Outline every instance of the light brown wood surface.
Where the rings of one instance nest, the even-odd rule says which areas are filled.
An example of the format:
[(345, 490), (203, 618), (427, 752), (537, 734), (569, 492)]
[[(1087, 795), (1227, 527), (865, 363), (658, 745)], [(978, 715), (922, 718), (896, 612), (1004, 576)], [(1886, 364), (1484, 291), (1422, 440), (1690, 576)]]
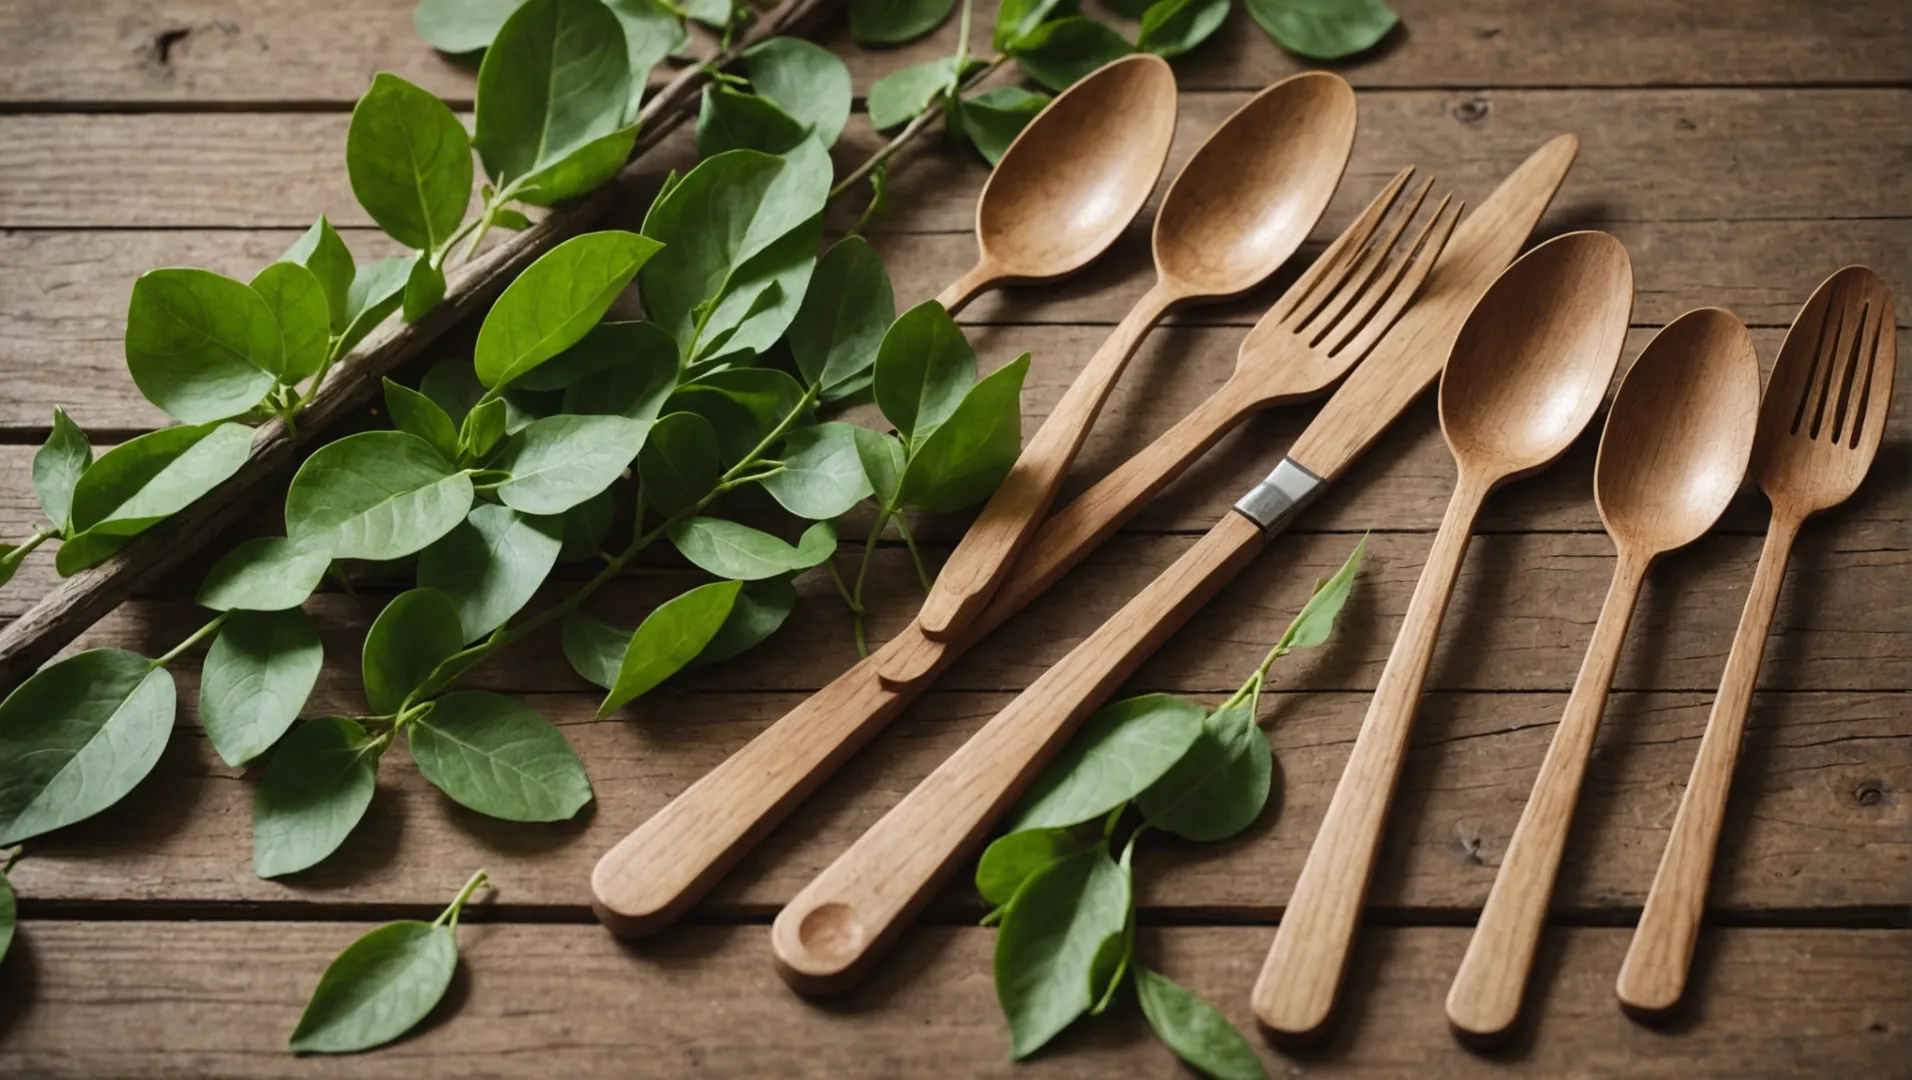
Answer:
[(1551, 464), (1591, 420), (1618, 363), (1632, 300), (1632, 272), (1625, 249), (1608, 234), (1583, 231), (1548, 241), (1514, 261), (1487, 290), (1461, 327), (1441, 376), (1439, 399), (1443, 431), (1460, 471), (1454, 492), (1343, 775), (1254, 989), (1255, 1016), (1270, 1031), (1289, 1037), (1314, 1037), (1325, 1027), (1341, 981), (1434, 649), (1480, 507), (1493, 488)]
[(1849, 499), (1867, 473), (1883, 439), (1887, 401), (1896, 377), (1896, 322), (1890, 288), (1870, 268), (1848, 267), (1831, 276), (1804, 307), (1787, 336), (1761, 406), (1752, 457), (1754, 479), (1773, 505), (1772, 522), (1681, 805), (1617, 986), (1618, 997), (1630, 1009), (1653, 1015), (1671, 1011), (1683, 997), (1750, 701), (1792, 546), (1807, 518)]
[[(986, 722), (1177, 558), (1292, 446), (1317, 409), (1270, 408), (1223, 438), (1039, 600), (967, 653), (738, 861), (673, 932), (623, 947), (591, 918), (589, 873), (601, 852), (854, 663), (847, 615), (824, 579), (805, 579), (790, 625), (750, 656), (676, 680), (603, 724), (552, 638), (536, 638), (478, 675), (557, 721), (591, 772), (597, 800), (577, 821), (550, 827), (488, 822), (455, 806), (391, 754), (363, 832), (309, 875), (267, 883), (250, 873), (251, 779), (221, 765), (196, 726), (197, 665), (180, 667), (181, 722), (158, 769), (120, 808), (37, 841), (12, 871), (23, 921), (0, 973), (0, 1076), (527, 1075), (1183, 1075), (1128, 1002), (1016, 1067), (989, 987), (991, 932), (957, 927), (983, 911), (965, 879), (940, 892), (862, 988), (821, 1008), (790, 994), (772, 972), (767, 926), (779, 908)], [(1706, 894), (1689, 994), (1671, 1024), (1646, 1028), (1617, 1010), (1613, 985), (1681, 802), (1767, 531), (1768, 501), (1747, 485), (1710, 534), (1652, 567), (1619, 658), (1511, 1045), (1488, 1055), (1458, 1045), (1441, 1008), (1569, 698), (1616, 562), (1592, 498), (1596, 439), (1586, 434), (1549, 471), (1490, 498), (1464, 563), (1401, 775), (1336, 1025), (1313, 1053), (1262, 1049), (1272, 1075), (1616, 1077), (1898, 1075), (1912, 1035), (1907, 932), (1912, 926), (1912, 607), (1912, 377), (1900, 370), (1880, 454), (1855, 495), (1801, 530), (1766, 638)], [(1345, 180), (1297, 259), (1243, 298), (1172, 312), (1138, 349), (1079, 453), (1057, 502), (1082, 494), (1226, 385), (1246, 331), (1406, 164), (1471, 206), (1554, 134), (1576, 132), (1580, 155), (1534, 238), (1598, 227), (1626, 243), (1637, 277), (1628, 358), (1684, 310), (1719, 304), (1745, 320), (1767, 369), (1799, 305), (1836, 266), (1865, 262), (1902, 290), (1912, 282), (1911, 12), (1880, 0), (1450, 4), (1394, 0), (1405, 27), (1377, 53), (1334, 68), (1357, 88), (1361, 123)], [(469, 106), (471, 73), (415, 42), (408, 0), (19, 0), (0, 13), (0, 540), (27, 535), (37, 517), (26, 468), (58, 402), (107, 445), (164, 423), (126, 378), (120, 341), (128, 288), (145, 268), (191, 264), (249, 276), (325, 210), (362, 258), (392, 253), (353, 203), (341, 163), (347, 110), (376, 70), (391, 70)], [(1456, 479), (1431, 396), (1423, 393), (1303, 516), (1130, 678), (1123, 692), (1178, 691), (1218, 704), (1364, 531), (1370, 560), (1333, 642), (1277, 664), (1265, 718), (1279, 773), (1265, 820), (1223, 845), (1144, 844), (1137, 861), (1142, 956), (1253, 1031), (1247, 991), (1328, 807)], [(373, 1055), (315, 1063), (283, 1052), (291, 1022), (326, 958), (379, 921), (434, 913), (482, 865), (502, 890), (467, 917), (454, 1000), (418, 1036)], [(986, 368), (1033, 351), (1023, 422), (1032, 432), (1153, 277), (1147, 208), (1101, 259), (1066, 281), (982, 295), (960, 317)], [(889, 208), (870, 228), (903, 305), (931, 297), (975, 262), (974, 210), (988, 167), (928, 132), (891, 170)], [(1237, 6), (1216, 38), (1173, 65), (1183, 94), (1169, 170), (1252, 92), (1308, 66), (1274, 48)], [(360, 709), (358, 650), (371, 615), (405, 582), (392, 577), (311, 602), (328, 654), (312, 710)], [(189, 604), (203, 559), (156, 580), (85, 640), (152, 650), (204, 620)], [(922, 597), (902, 548), (884, 545), (870, 582), (874, 642), (902, 635)], [(843, 26), (831, 28), (861, 97), (881, 74), (952, 49), (955, 24), (887, 52), (850, 51)], [(698, 577), (659, 559), (609, 589), (600, 613), (630, 620)], [(44, 549), (0, 595), (0, 618), (15, 618), (55, 581)], [(936, 564), (969, 524), (959, 515), (910, 522)], [(837, 162), (846, 169), (878, 145), (858, 107)], [(236, 534), (282, 527), (274, 497), (246, 514)], [(660, 167), (688, 158), (687, 131), (657, 150)], [(634, 228), (641, 197), (605, 219)], [(467, 324), (443, 348), (469, 349)]]
[(1716, 523), (1742, 482), (1752, 444), (1760, 397), (1759, 365), (1751, 337), (1735, 317), (1719, 308), (1704, 308), (1684, 315), (1656, 336), (1620, 384), (1602, 430), (1593, 494), (1618, 551), (1613, 576), (1573, 689), (1446, 1002), (1447, 1016), (1459, 1031), (1483, 1039), (1503, 1036), (1517, 1016), (1607, 694), (1647, 569), (1662, 554), (1695, 541)]

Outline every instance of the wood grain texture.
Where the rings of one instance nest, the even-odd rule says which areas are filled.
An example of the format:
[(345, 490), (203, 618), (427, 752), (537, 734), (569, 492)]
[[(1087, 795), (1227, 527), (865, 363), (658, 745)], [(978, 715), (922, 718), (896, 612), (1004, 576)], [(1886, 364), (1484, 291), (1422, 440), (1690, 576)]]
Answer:
[[(18, 0), (0, 8), (0, 101), (45, 106), (90, 103), (280, 107), (316, 103), (343, 109), (363, 91), (374, 71), (391, 71), (450, 99), (471, 99), (472, 68), (434, 53), (412, 32), (409, 4), (378, 0), (338, 0), (322, 5), (282, 0)], [(1728, 7), (1671, 9), (1656, 0), (1602, 0), (1565, 11), (1545, 0), (1501, 0), (1488, 8), (1456, 10), (1435, 0), (1405, 0), (1397, 5), (1407, 30), (1375, 54), (1344, 66), (1343, 72), (1358, 87), (1617, 86), (1682, 84), (1877, 83), (1912, 79), (1912, 22), (1900, 7), (1853, 0), (1803, 6), (1788, 0), (1739, 0)], [(1179, 66), (1187, 89), (1253, 90), (1305, 67), (1275, 47), (1237, 8), (1217, 34)], [(952, 52), (957, 29), (953, 18), (935, 33), (898, 49), (859, 50), (840, 23), (823, 40), (848, 62), (859, 97), (885, 72)], [(988, 42), (995, 6), (978, 6), (975, 39)]]
[[(327, 1075), (412, 1078), (427, 1070), (460, 1076), (630, 1076), (636, 1063), (649, 1076), (1081, 1077), (1184, 1075), (1128, 999), (1025, 1063), (1012, 1065), (987, 973), (992, 931), (949, 927), (916, 935), (895, 965), (847, 1001), (820, 1010), (775, 985), (761, 926), (699, 927), (653, 947), (624, 949), (595, 927), (484, 924), (475, 909), (460, 928), (462, 963), (445, 1008), (416, 1035), (373, 1054), (324, 1060)], [(1613, 1008), (1607, 983), (1626, 932), (1607, 928), (1572, 929), (1551, 951), (1531, 1037), (1507, 1055), (1477, 1057), (1450, 1038), (1435, 1003), (1464, 942), (1464, 928), (1381, 929), (1366, 935), (1351, 994), (1361, 1002), (1328, 1048), (1298, 1059), (1259, 1049), (1273, 1075), (1600, 1078), (1681, 1080), (1700, 1063), (1738, 1078), (1895, 1075), (1912, 1019), (1912, 932), (1733, 929), (1709, 933), (1703, 961), (1709, 1005), (1673, 1032), (1634, 1025)], [(284, 1052), (284, 1039), (324, 961), (365, 929), (363, 924), (27, 922), (0, 977), (0, 1070), (47, 1079), (108, 1075), (193, 1078), (307, 1076), (317, 1063)], [(1247, 1021), (1243, 988), (1265, 928), (1144, 928), (1136, 946), (1147, 963), (1212, 1000), (1239, 1026)]]
[[(1566, 131), (1580, 135), (1584, 145), (1567, 194), (1596, 199), (1605, 217), (1641, 221), (1868, 217), (1903, 219), (1912, 196), (1912, 177), (1901, 168), (1912, 134), (1902, 122), (1912, 90), (1641, 90), (1614, 91), (1495, 90), (1471, 94), (1415, 90), (1371, 96), (1362, 102), (1360, 131), (1344, 185), (1329, 211), (1330, 237), (1403, 165), (1414, 164), (1463, 196), (1486, 191), (1544, 140)], [(0, 115), (0, 228), (202, 226), (303, 228), (322, 209), (343, 226), (369, 223), (351, 196), (342, 162), (345, 114)], [(887, 181), (891, 211), (870, 224), (874, 232), (968, 232), (988, 167), (978, 156), (941, 149), (929, 139), (898, 156)], [(1201, 139), (1250, 95), (1237, 92), (1185, 93), (1168, 168), (1178, 170)], [(833, 153), (840, 165), (861, 163), (883, 142), (857, 113)], [(120, 168), (129, 152), (139, 155), (139, 171)], [(666, 144), (689, 148), (689, 132), (679, 132)], [(840, 225), (847, 226), (855, 208), (846, 205)]]

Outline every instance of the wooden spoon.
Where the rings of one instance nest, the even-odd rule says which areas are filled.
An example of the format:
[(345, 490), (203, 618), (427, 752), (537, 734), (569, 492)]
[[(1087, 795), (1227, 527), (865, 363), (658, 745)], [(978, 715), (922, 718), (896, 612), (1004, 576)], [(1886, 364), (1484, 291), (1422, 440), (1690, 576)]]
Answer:
[(1674, 1008), (1684, 992), (1745, 719), (1792, 544), (1805, 518), (1847, 500), (1867, 473), (1883, 437), (1896, 370), (1896, 321), (1892, 294), (1883, 279), (1870, 268), (1850, 265), (1824, 281), (1798, 315), (1784, 341), (1762, 403), (1750, 470), (1772, 504), (1772, 520), (1697, 757), (1615, 990), (1627, 1010), (1651, 1016)]
[(1319, 1032), (1328, 1018), (1341, 979), (1439, 627), (1467, 547), (1471, 527), (1488, 492), (1510, 479), (1539, 470), (1559, 456), (1591, 419), (1610, 384), (1625, 336), (1632, 300), (1632, 272), (1626, 251), (1615, 238), (1600, 232), (1575, 232), (1542, 244), (1508, 267), (1482, 297), (1459, 332), (1443, 375), (1439, 393), (1442, 428), (1459, 470), (1457, 485), (1350, 757), (1294, 890), (1253, 993), (1255, 1015), (1276, 1034), (1300, 1038)]
[(978, 262), (936, 298), (952, 314), (985, 290), (1005, 283), (1050, 281), (1077, 272), (1107, 250), (1144, 206), (1165, 165), (1177, 122), (1177, 89), (1169, 63), (1151, 54), (1138, 53), (1110, 62), (1073, 84), (1033, 119), (1013, 141), (986, 182), (977, 209)]
[[(1218, 300), (1241, 294), (1261, 283), (1297, 250), (1333, 196), (1351, 151), (1357, 115), (1353, 92), (1344, 79), (1328, 72), (1309, 72), (1287, 78), (1262, 91), (1225, 120), (1197, 150), (1166, 193), (1152, 229), (1157, 280), (1077, 376), (941, 570), (916, 622), (930, 640), (949, 641), (965, 630), (986, 605), (1055, 498), (1064, 477), (1115, 382), (1144, 335), (1173, 307), (1189, 302)], [(902, 685), (927, 673), (926, 667), (904, 663), (881, 669), (886, 681)]]
[(1687, 312), (1656, 335), (1626, 374), (1608, 415), (1595, 468), (1595, 500), (1619, 555), (1609, 590), (1561, 722), (1554, 735), (1446, 1003), (1448, 1019), (1461, 1034), (1485, 1039), (1505, 1033), (1516, 1019), (1597, 728), (1633, 610), (1648, 567), (1660, 555), (1693, 542), (1711, 528), (1739, 488), (1752, 445), (1760, 391), (1760, 371), (1752, 337), (1735, 315), (1715, 307)]

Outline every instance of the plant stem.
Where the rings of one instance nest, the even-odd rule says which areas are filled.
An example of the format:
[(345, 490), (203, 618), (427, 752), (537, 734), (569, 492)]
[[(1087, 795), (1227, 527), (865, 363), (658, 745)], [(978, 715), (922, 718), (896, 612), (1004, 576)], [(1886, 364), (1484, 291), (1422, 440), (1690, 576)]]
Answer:
[(864, 616), (867, 610), (863, 603), (863, 590), (872, 561), (872, 557), (883, 529), (892, 513), (888, 506), (880, 509), (874, 524), (866, 537), (853, 592), (845, 596), (853, 613), (855, 638), (860, 656), (867, 656)]
[(150, 667), (155, 669), (163, 667), (203, 639), (218, 630), (234, 613), (230, 610), (219, 614), (163, 655), (150, 661)]
[(463, 907), (478, 887), (488, 879), (487, 870), (480, 869), (468, 881), (450, 904), (431, 925), (436, 926), (449, 924), (449, 929), (455, 932), (460, 914)]
[(898, 513), (896, 517), (899, 532), (905, 542), (922, 589), (927, 595), (932, 589), (932, 579), (927, 572), (913, 537), (902, 514)]
[[(831, 189), (827, 201), (832, 201), (853, 188), (873, 171), (884, 165), (895, 152), (912, 141), (941, 114), (940, 106), (947, 94), (940, 93), (888, 143)], [(999, 53), (957, 89), (957, 95), (972, 87), (1011, 59), (1007, 54)], [(969, 9), (965, 6), (965, 17)]]
[(13, 547), (4, 556), (0, 556), (0, 563), (11, 561), (17, 564), (48, 539), (58, 534), (43, 528), (36, 528), (33, 536)]
[(954, 57), (954, 69), (959, 76), (966, 62), (972, 24), (972, 16), (973, 0), (963, 0), (959, 23), (959, 34)]

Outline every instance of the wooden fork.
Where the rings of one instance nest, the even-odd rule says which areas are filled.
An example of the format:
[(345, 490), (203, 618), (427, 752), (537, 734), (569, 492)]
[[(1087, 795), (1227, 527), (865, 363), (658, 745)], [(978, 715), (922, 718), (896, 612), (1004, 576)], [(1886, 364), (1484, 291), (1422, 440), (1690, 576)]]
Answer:
[(1750, 700), (1793, 542), (1805, 518), (1847, 500), (1867, 473), (1883, 437), (1896, 370), (1896, 325), (1893, 298), (1883, 278), (1867, 267), (1849, 266), (1832, 275), (1816, 290), (1788, 332), (1762, 402), (1750, 469), (1772, 504), (1772, 520), (1691, 776), (1615, 989), (1623, 1007), (1637, 1014), (1656, 1015), (1675, 1007), (1684, 991)]

